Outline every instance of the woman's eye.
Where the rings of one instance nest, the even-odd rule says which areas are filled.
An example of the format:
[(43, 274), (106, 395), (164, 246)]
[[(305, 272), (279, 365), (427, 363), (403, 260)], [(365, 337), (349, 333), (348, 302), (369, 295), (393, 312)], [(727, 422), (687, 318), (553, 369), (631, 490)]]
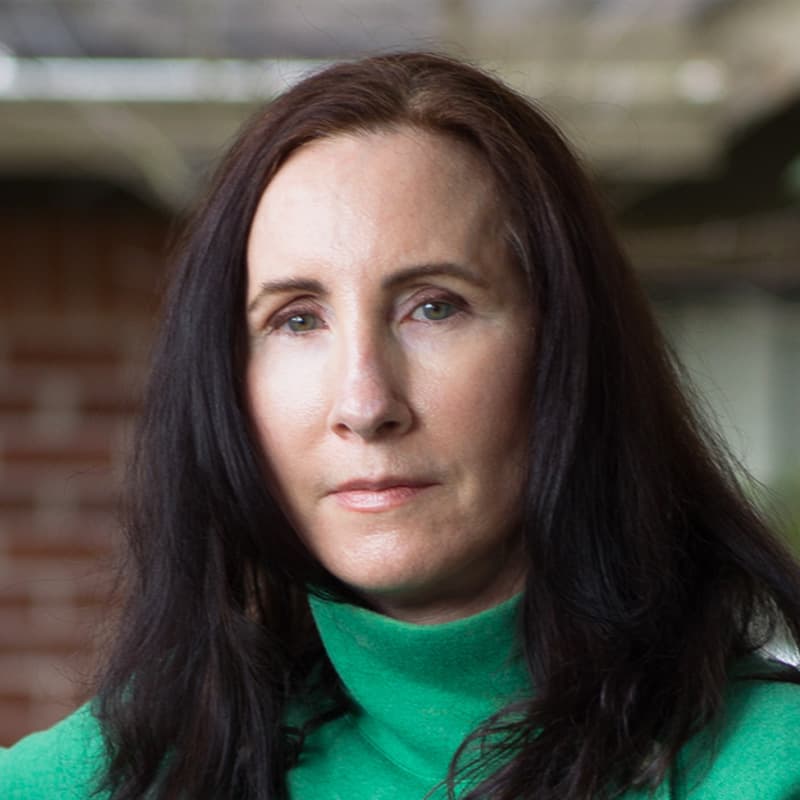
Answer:
[(427, 321), (441, 321), (453, 315), (457, 310), (456, 306), (451, 303), (443, 301), (427, 301), (416, 308), (410, 316), (414, 319), (423, 319)]
[(316, 315), (309, 313), (298, 313), (290, 316), (283, 322), (283, 326), (287, 327), (292, 333), (305, 333), (317, 329), (320, 325), (320, 320)]

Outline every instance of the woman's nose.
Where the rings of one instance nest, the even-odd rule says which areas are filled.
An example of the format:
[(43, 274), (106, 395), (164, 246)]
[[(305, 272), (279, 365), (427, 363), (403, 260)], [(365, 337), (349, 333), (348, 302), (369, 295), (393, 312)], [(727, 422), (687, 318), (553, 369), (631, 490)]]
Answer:
[(412, 413), (406, 398), (402, 369), (392, 362), (391, 354), (373, 342), (348, 348), (343, 346), (331, 389), (333, 400), (330, 413), (330, 428), (339, 436), (355, 436), (365, 440), (402, 435), (411, 427)]

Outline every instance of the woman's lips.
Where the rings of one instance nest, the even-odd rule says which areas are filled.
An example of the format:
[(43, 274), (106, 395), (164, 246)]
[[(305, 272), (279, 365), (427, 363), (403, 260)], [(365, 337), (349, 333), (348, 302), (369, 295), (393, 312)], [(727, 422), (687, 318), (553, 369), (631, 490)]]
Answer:
[(363, 512), (379, 512), (394, 509), (414, 499), (435, 484), (429, 483), (415, 483), (413, 484), (398, 484), (380, 488), (370, 487), (344, 487), (333, 492), (332, 496), (339, 505), (349, 510)]

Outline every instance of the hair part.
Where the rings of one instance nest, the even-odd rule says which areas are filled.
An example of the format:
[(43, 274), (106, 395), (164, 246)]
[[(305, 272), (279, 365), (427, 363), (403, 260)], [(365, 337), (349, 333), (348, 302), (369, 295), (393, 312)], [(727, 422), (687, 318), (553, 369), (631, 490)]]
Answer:
[[(115, 799), (187, 797), (286, 798), (285, 774), (308, 732), (287, 727), (285, 719), (292, 698), (313, 679), (325, 702), (317, 726), (347, 705), (308, 617), (304, 587), (353, 602), (353, 593), (325, 571), (307, 551), (264, 486), (266, 466), (250, 421), (244, 382), (248, 343), (245, 321), (246, 249), (251, 221), (264, 188), (293, 152), (316, 139), (409, 127), (467, 142), (488, 165), (505, 204), (513, 253), (530, 280), (537, 321), (529, 476), (523, 504), (523, 533), (529, 564), (519, 635), (536, 695), (491, 719), (464, 744), (447, 779), (452, 796), (457, 769), (484, 776), (467, 799), (586, 800), (663, 782), (681, 748), (694, 733), (718, 718), (732, 660), (757, 649), (778, 623), (800, 641), (800, 572), (737, 486), (724, 452), (692, 410), (652, 313), (585, 174), (557, 130), (534, 105), (483, 71), (442, 55), (398, 53), (338, 64), (306, 78), (253, 117), (227, 156), (179, 246), (130, 473), (125, 529), (129, 545), (127, 601), (114, 650), (100, 681), (97, 705), (111, 760), (103, 783)], [(493, 743), (476, 762), (473, 748)]]

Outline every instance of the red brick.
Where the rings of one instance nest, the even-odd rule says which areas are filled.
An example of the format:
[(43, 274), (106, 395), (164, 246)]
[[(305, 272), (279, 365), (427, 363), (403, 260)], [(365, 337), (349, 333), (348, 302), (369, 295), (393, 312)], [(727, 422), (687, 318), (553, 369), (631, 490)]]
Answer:
[(112, 557), (102, 558), (71, 559), (59, 561), (18, 557), (0, 562), (0, 598), (9, 597), (15, 600), (27, 596), (31, 598), (33, 604), (67, 602), (79, 605), (91, 605), (109, 596), (115, 579)]
[(93, 396), (85, 396), (81, 398), (78, 408), (84, 414), (94, 416), (107, 416), (121, 422), (127, 422), (140, 408), (140, 403), (136, 397), (123, 391), (118, 387), (109, 387), (109, 390), (103, 393), (98, 393)]
[(114, 559), (120, 538), (115, 513), (125, 451), (141, 393), (162, 280), (166, 224), (154, 216), (99, 209), (90, 213), (66, 210), (14, 215), (0, 220), (0, 238), (11, 270), (0, 270), (0, 555), (0, 743), (7, 744), (27, 732), (50, 725), (73, 709), (95, 658), (96, 647), (115, 616), (109, 590), (115, 587)]
[(23, 736), (35, 729), (35, 719), (33, 712), (33, 704), (28, 694), (0, 693), (0, 747), (9, 746), (15, 743)]
[(4, 514), (8, 512), (24, 512), (29, 513), (33, 511), (36, 505), (36, 499), (33, 487), (29, 484), (18, 488), (7, 484), (5, 480), (0, 481), (0, 520), (2, 520)]
[(68, 367), (53, 367), (46, 369), (25, 364), (15, 367), (10, 382), (18, 387), (13, 390), (0, 388), (0, 398), (7, 393), (13, 396), (30, 396), (40, 402), (42, 395), (52, 385), (60, 382), (65, 386), (74, 385), (78, 403), (96, 398), (100, 400), (127, 395), (136, 399), (141, 391), (146, 370), (144, 360), (128, 357), (115, 367), (97, 366), (77, 363)]
[(21, 303), (38, 306), (52, 312), (67, 309), (87, 309), (113, 304), (115, 311), (126, 307), (138, 310), (153, 309), (163, 255), (164, 226), (158, 223), (138, 223), (130, 220), (114, 225), (93, 215), (89, 219), (62, 214), (49, 216), (44, 231), (41, 221), (26, 224), (26, 220), (15, 220), (14, 228), (3, 226), (0, 230), (9, 257), (19, 268), (13, 281), (8, 280), (10, 291), (0, 292), (0, 309), (9, 310)]
[(38, 410), (33, 415), (3, 415), (0, 419), (2, 435), (0, 446), (5, 450), (12, 450), (25, 445), (31, 446), (35, 449), (39, 444), (45, 445), (49, 442), (57, 443), (60, 449), (73, 449), (79, 452), (95, 449), (112, 441), (127, 419), (102, 416), (81, 415), (68, 405), (59, 407), (55, 398), (52, 398), (53, 405)]
[(113, 462), (110, 447), (96, 446), (79, 449), (75, 446), (59, 447), (54, 446), (37, 448), (34, 444), (27, 447), (20, 445), (4, 448), (2, 452), (3, 461), (7, 464), (13, 466), (18, 464), (24, 466), (40, 464), (56, 465), (73, 469), (85, 469), (91, 467), (110, 468)]
[(77, 535), (73, 532), (59, 537), (47, 536), (25, 535), (19, 532), (15, 532), (11, 535), (6, 537), (5, 552), (6, 558), (13, 560), (20, 558), (77, 562), (90, 560), (108, 556), (110, 552), (110, 543), (95, 537)]
[(66, 603), (58, 606), (50, 605), (46, 606), (36, 605), (23, 612), (18, 612), (8, 609), (0, 609), (0, 655), (13, 654), (41, 654), (63, 657), (90, 647), (94, 633), (104, 616), (103, 606), (98, 597), (96, 604), (77, 607)]
[(31, 608), (33, 604), (33, 600), (25, 587), (17, 587), (18, 591), (11, 589), (8, 594), (3, 594), (2, 589), (2, 583), (0, 580), (0, 612), (10, 612), (20, 614), (26, 614)]
[[(28, 734), (47, 729), (61, 720), (77, 707), (81, 703), (76, 699), (84, 693), (72, 691), (62, 698), (53, 698), (48, 702), (40, 701), (36, 698), (27, 698), (24, 706), (6, 705), (0, 702), (0, 746), (9, 746), (15, 743)], [(5, 715), (6, 707), (9, 713)]]
[(121, 366), (123, 354), (116, 348), (98, 343), (95, 347), (76, 347), (74, 343), (54, 340), (48, 343), (31, 343), (21, 342), (13, 343), (8, 349), (7, 357), (9, 366), (13, 369), (22, 365), (39, 368), (56, 367), (70, 368), (77, 365), (112, 368)]
[(0, 745), (8, 744), (31, 732), (46, 728), (61, 719), (91, 695), (92, 677), (96, 674), (99, 661), (97, 653), (87, 648), (85, 643), (80, 643), (80, 655), (76, 652), (60, 654), (51, 651), (11, 657), (0, 652), (0, 717), (2, 721)]
[(34, 408), (34, 399), (30, 394), (26, 394), (19, 392), (0, 389), (0, 415), (11, 414), (28, 414), (32, 412)]
[(52, 654), (30, 653), (22, 653), (12, 654), (0, 653), (0, 694), (39, 695), (43, 700), (67, 696), (71, 690), (72, 682), (68, 674), (67, 664), (71, 661), (77, 666), (78, 661), (72, 657), (58, 656), (54, 658)]
[(0, 542), (19, 538), (23, 539), (38, 538), (45, 540), (64, 540), (73, 538), (96, 542), (107, 542), (117, 538), (118, 523), (116, 510), (112, 508), (83, 509), (79, 507), (53, 504), (47, 507), (38, 506), (34, 513), (7, 511), (0, 515)]
[[(106, 512), (113, 511), (118, 503), (118, 488), (120, 477), (116, 472), (95, 473), (89, 472), (68, 473), (58, 466), (38, 465), (31, 467), (6, 468), (0, 484), (0, 520), (6, 519), (15, 525), (29, 527), (30, 514), (37, 510), (58, 509), (67, 511)], [(19, 514), (27, 514), (29, 518), (20, 517)]]

